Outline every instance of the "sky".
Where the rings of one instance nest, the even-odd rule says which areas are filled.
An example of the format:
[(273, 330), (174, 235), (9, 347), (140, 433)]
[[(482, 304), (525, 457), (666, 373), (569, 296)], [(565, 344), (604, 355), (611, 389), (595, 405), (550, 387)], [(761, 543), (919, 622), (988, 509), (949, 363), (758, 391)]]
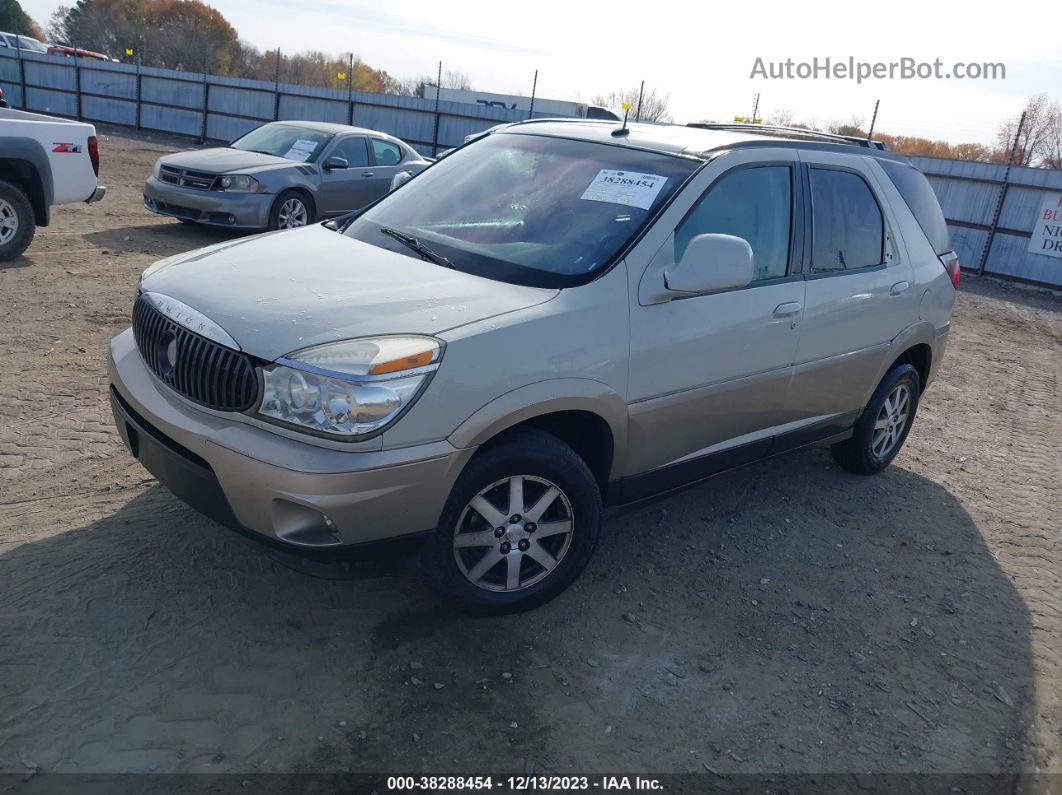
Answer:
[[(1037, 35), (1044, 4), (1018, 0), (1008, 3), (1004, 23), (985, 22), (998, 16), (986, 3), (951, 4), (897, 0), (889, 4), (841, 2), (802, 3), (773, 0), (715, 3), (542, 0), (532, 3), (456, 0), (443, 4), (392, 0), (217, 0), (211, 3), (238, 29), (241, 38), (264, 50), (354, 52), (369, 64), (402, 79), (434, 74), (441, 59), (444, 69), (464, 72), (477, 90), (528, 94), (537, 68), (539, 97), (587, 102), (595, 95), (641, 83), (669, 96), (669, 110), (676, 121), (731, 121), (735, 115), (750, 115), (758, 92), (760, 118), (788, 109), (796, 120), (820, 124), (857, 119), (867, 124), (879, 99), (878, 131), (990, 144), (1001, 121), (1018, 114), (1029, 96), (1043, 91), (1062, 99), (1062, 49), (1052, 35)], [(946, 72), (956, 63), (1004, 63), (1007, 77), (999, 80), (919, 79), (870, 79), (862, 83), (833, 79), (769, 79), (751, 76), (757, 57), (765, 62), (847, 61), (850, 57), (864, 62), (941, 61)], [(20, 0), (26, 11), (43, 25), (59, 4), (54, 0)]]

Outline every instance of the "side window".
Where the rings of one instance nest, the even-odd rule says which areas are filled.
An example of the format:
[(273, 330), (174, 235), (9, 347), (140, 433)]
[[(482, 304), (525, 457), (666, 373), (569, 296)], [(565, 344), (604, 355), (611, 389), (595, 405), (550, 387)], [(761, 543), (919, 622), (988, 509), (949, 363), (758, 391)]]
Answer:
[(786, 276), (789, 259), (792, 206), (792, 169), (787, 166), (757, 166), (736, 169), (719, 178), (698, 201), (679, 225), (675, 233), (675, 260), (679, 261), (693, 237), (700, 234), (719, 233), (741, 237), (749, 243), (753, 251), (754, 281)]
[(400, 148), (396, 145), (390, 142), (379, 139), (372, 138), (371, 141), (375, 159), (376, 165), (382, 166), (397, 165), (402, 158), (402, 153)]
[(817, 272), (857, 269), (881, 264), (884, 260), (884, 224), (881, 211), (867, 183), (859, 176), (851, 172), (817, 168), (810, 168), (810, 176), (813, 222), (812, 271)]
[(350, 137), (342, 140), (337, 143), (330, 156), (337, 156), (346, 159), (350, 168), (369, 166), (367, 150), (364, 137)]

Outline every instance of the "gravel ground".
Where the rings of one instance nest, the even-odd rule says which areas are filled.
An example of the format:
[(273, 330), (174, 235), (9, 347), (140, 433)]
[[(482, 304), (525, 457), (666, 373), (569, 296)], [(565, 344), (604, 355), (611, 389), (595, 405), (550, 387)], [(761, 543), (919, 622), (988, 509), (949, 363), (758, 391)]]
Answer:
[(7, 772), (191, 772), (346, 771), (505, 772), (623, 771), (628, 772), (1062, 772), (1062, 546), (1060, 542), (1062, 299), (969, 279), (962, 288), (944, 372), (927, 395), (906, 448), (884, 475), (864, 479), (838, 470), (824, 449), (800, 452), (736, 472), (607, 523), (596, 557), (575, 587), (547, 606), (517, 618), (473, 619), (444, 608), (423, 586), (410, 560), (367, 566), (294, 567), (184, 507), (131, 460), (111, 426), (104, 361), (107, 339), (126, 326), (138, 272), (158, 258), (225, 238), (223, 233), (191, 228), (150, 215), (139, 194), (156, 156), (189, 144), (102, 129), (104, 203), (60, 207), (24, 258), (0, 266), (0, 349), (5, 399), (0, 406), (0, 770)]

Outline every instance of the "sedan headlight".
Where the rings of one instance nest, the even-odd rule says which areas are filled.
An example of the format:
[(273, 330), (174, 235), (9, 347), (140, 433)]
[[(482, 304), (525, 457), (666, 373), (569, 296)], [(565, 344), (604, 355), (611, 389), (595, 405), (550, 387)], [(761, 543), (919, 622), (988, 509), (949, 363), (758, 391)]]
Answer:
[(162, 162), (161, 158), (158, 158), (155, 163), (153, 172), (153, 176), (157, 179), (159, 179), (161, 170)]
[(224, 175), (219, 178), (216, 184), (218, 190), (232, 192), (255, 193), (260, 192), (261, 186), (259, 182), (254, 178), (248, 175)]
[(297, 351), (263, 368), (263, 394), (258, 413), (263, 419), (315, 434), (352, 440), (379, 432), (399, 417), (417, 398), (438, 365), (442, 349), (440, 342), (428, 336), (385, 336), (332, 343)]

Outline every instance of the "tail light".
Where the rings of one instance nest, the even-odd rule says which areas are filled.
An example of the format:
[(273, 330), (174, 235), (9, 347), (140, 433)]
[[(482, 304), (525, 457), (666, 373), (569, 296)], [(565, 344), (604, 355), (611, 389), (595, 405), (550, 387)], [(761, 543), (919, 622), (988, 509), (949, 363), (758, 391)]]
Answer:
[(957, 288), (960, 282), (960, 264), (956, 253), (953, 251), (940, 255), (940, 259), (952, 282), (953, 286)]
[(100, 159), (99, 144), (96, 136), (90, 136), (88, 139), (88, 151), (93, 169), (96, 176), (98, 177), (99, 173)]

